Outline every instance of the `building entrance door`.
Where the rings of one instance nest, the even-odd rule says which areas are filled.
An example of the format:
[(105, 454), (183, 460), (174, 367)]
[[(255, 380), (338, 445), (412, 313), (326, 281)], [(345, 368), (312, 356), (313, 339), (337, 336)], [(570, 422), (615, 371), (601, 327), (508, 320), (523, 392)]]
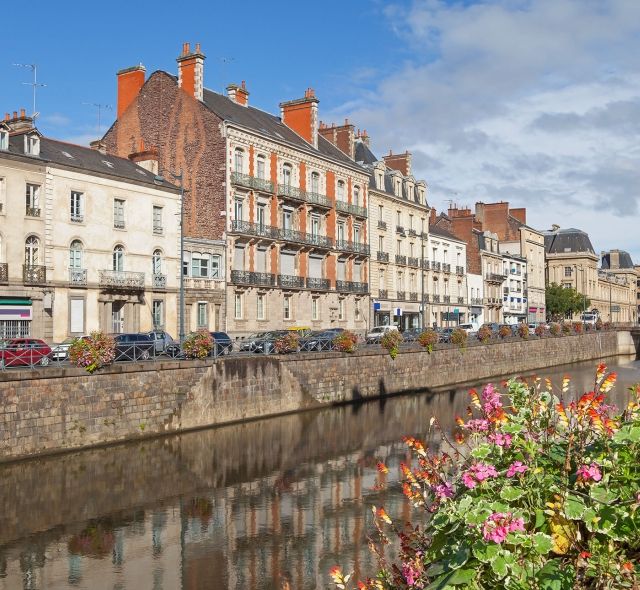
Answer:
[(122, 333), (124, 330), (124, 311), (125, 301), (114, 301), (112, 304), (112, 333)]

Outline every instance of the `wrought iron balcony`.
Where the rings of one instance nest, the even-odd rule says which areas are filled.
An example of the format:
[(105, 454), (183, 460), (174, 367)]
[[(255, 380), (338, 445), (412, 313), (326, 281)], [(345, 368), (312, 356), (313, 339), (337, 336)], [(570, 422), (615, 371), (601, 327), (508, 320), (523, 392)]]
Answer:
[(0, 284), (7, 284), (8, 282), (8, 264), (6, 263), (0, 263)]
[(386, 289), (379, 289), (379, 292), (378, 297), (381, 299), (387, 299), (388, 297), (388, 290)]
[(337, 280), (336, 283), (336, 287), (337, 291), (342, 292), (346, 292), (361, 293), (366, 294), (368, 291), (368, 283), (356, 282), (351, 281)]
[(87, 269), (80, 269), (70, 268), (69, 271), (69, 282), (71, 286), (87, 286)]
[(117, 229), (125, 229), (125, 221), (123, 220), (114, 220), (114, 228)]
[(112, 289), (135, 290), (143, 290), (144, 286), (145, 272), (139, 272), (118, 271), (110, 270), (101, 270), (99, 273), (99, 283), (100, 287)]
[(463, 266), (456, 266), (456, 274), (459, 275), (464, 275), (465, 273), (465, 267)]
[(339, 250), (347, 251), (365, 255), (369, 255), (370, 252), (369, 245), (367, 244), (360, 243), (347, 240), (336, 240), (336, 248)]
[(397, 291), (397, 299), (400, 300), (405, 300), (406, 296), (406, 292), (404, 291)]
[(301, 191), (301, 195), (305, 198), (303, 199), (310, 204), (319, 206), (325, 208), (330, 209), (332, 206), (331, 200), (324, 195), (316, 192), (309, 192)]
[(397, 254), (395, 256), (395, 260), (396, 264), (399, 264), (406, 265), (407, 261), (407, 257), (403, 255)]
[(277, 195), (283, 197), (298, 201), (305, 201), (304, 192), (300, 188), (292, 186), (289, 184), (277, 184)]
[(451, 271), (451, 265), (448, 263), (443, 263), (442, 266), (442, 270), (447, 273), (450, 273)]
[(354, 215), (355, 216), (365, 218), (368, 216), (367, 208), (359, 205), (348, 203), (343, 201), (337, 200), (335, 206), (336, 210)]
[(377, 260), (380, 262), (385, 262), (385, 263), (389, 262), (389, 253), (387, 252), (378, 251), (377, 254)]
[(237, 172), (232, 172), (231, 179), (232, 184), (234, 184), (248, 188), (271, 194), (274, 192), (274, 186), (272, 182), (268, 180), (251, 176)]
[(417, 267), (420, 266), (420, 263), (418, 258), (416, 257), (408, 257), (408, 265), (411, 266)]
[(405, 231), (403, 226), (397, 225), (396, 228), (396, 233), (404, 235), (405, 233)]
[(434, 303), (440, 303), (440, 296), (439, 294), (435, 294), (431, 296), (433, 297), (432, 298)]
[(423, 304), (428, 303), (430, 302), (430, 298), (429, 294), (424, 294), (422, 297), (422, 302)]
[(418, 293), (416, 292), (410, 292), (410, 301), (418, 302)]
[(310, 289), (317, 290), (321, 290), (325, 291), (330, 289), (330, 283), (329, 279), (318, 278), (308, 277), (306, 280), (306, 287)]
[(482, 306), (483, 304), (483, 299), (481, 298), (471, 298), (470, 301), (471, 305)]
[(417, 233), (416, 230), (412, 229), (409, 229), (408, 231), (408, 235), (411, 237), (417, 237)]
[(275, 286), (276, 282), (276, 276), (270, 273), (254, 272), (239, 270), (231, 270), (231, 283), (235, 284), (244, 285), (269, 286)]
[(310, 234), (291, 229), (280, 229), (276, 228), (278, 238), (287, 241), (310, 245), (322, 248), (329, 249), (333, 247), (333, 239), (319, 234)]
[(71, 222), (76, 223), (83, 223), (84, 221), (84, 216), (80, 214), (71, 214), (70, 219)]
[(279, 274), (277, 277), (277, 282), (280, 287), (287, 288), (304, 288), (305, 284), (305, 280), (303, 277), (292, 275), (288, 275)]
[(458, 297), (457, 299), (457, 303), (460, 304), (464, 304), (464, 297)]
[(387, 224), (386, 222), (382, 220), (378, 220), (377, 225), (378, 229), (385, 230), (387, 229)]
[(161, 235), (164, 233), (164, 229), (162, 225), (158, 225), (154, 224), (153, 227), (153, 233), (156, 235)]
[(430, 261), (427, 259), (422, 259), (421, 261), (421, 265), (424, 270), (429, 270), (430, 266)]
[(152, 276), (152, 284), (154, 289), (165, 289), (167, 282), (167, 277), (165, 274), (155, 273)]
[(231, 225), (231, 233), (239, 233), (272, 239), (277, 239), (279, 230), (275, 227), (263, 224), (255, 223), (242, 220), (232, 220)]
[(441, 269), (441, 264), (440, 262), (432, 261), (431, 264), (431, 269), (434, 270), (440, 271)]
[(27, 206), (26, 209), (26, 216), (35, 217), (40, 217), (41, 215), (41, 209), (37, 207), (33, 207)]
[(491, 273), (487, 273), (485, 277), (488, 282), (501, 283), (506, 279), (506, 275), (502, 274)]
[(450, 303), (451, 301), (451, 296), (449, 295), (444, 295), (443, 298), (443, 302), (446, 303)]
[(24, 264), (23, 267), (23, 282), (26, 284), (45, 284), (47, 280), (46, 277), (46, 267), (41, 265), (32, 265)]

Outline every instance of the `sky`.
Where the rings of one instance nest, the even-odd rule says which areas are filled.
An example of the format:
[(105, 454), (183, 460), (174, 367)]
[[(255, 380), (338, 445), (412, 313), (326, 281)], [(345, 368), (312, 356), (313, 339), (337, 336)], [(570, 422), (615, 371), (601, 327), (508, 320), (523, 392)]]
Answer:
[[(246, 0), (242, 3), (194, 0), (184, 5), (163, 0), (113, 1), (106, 3), (32, 0), (28, 6), (28, 36), (23, 26), (4, 26), (0, 57), (0, 110), (32, 109), (32, 70), (12, 64), (38, 64), (38, 81), (47, 85), (37, 89), (38, 128), (48, 136), (84, 144), (102, 134), (115, 118), (117, 70), (143, 62), (148, 74), (158, 69), (176, 73), (176, 60), (183, 42), (200, 43), (205, 54), (205, 86), (221, 92), (229, 84), (246, 80), (251, 104), (277, 114), (279, 102), (300, 97), (308, 86), (314, 88), (320, 101), (320, 119), (328, 123), (348, 120), (369, 133), (375, 154), (408, 150), (413, 153), (413, 175), (428, 182), (428, 201), (438, 212), (452, 204), (472, 207), (476, 201), (509, 201), (513, 207), (527, 207), (529, 226), (547, 230), (554, 224), (587, 230), (596, 252), (613, 248), (628, 250), (639, 264), (640, 260), (640, 0), (324, 0), (318, 3)], [(101, 125), (98, 130), (97, 104), (102, 105)]]

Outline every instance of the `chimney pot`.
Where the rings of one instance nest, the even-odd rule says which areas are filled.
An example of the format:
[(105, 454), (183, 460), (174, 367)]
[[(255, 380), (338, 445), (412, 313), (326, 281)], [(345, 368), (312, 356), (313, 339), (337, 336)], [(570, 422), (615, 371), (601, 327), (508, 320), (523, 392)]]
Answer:
[(241, 84), (241, 88), (244, 90), (246, 90), (246, 84), (245, 80), (242, 80)]
[(185, 44), (185, 55), (189, 54), (190, 52), (190, 43), (188, 42), (186, 43)]
[(18, 117), (17, 111), (14, 111), (13, 114), (13, 119), (17, 119)]
[(200, 53), (201, 51), (201, 45), (200, 43), (196, 43), (195, 50), (196, 53)]
[(344, 123), (345, 126), (349, 125), (349, 121), (348, 118), (345, 118)]
[(7, 113), (5, 113), (5, 121), (11, 120), (10, 119), (10, 115), (7, 111)]
[(20, 116), (22, 120), (23, 119), (27, 117), (26, 116), (25, 108), (21, 108), (20, 112)]

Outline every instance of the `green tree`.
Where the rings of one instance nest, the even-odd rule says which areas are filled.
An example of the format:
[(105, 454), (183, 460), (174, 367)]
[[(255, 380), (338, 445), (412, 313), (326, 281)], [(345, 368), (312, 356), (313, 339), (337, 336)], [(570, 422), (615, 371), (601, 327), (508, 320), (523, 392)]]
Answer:
[(591, 302), (588, 298), (571, 287), (566, 288), (557, 284), (553, 283), (546, 287), (546, 306), (548, 314), (553, 318), (560, 319), (570, 317), (589, 308)]

